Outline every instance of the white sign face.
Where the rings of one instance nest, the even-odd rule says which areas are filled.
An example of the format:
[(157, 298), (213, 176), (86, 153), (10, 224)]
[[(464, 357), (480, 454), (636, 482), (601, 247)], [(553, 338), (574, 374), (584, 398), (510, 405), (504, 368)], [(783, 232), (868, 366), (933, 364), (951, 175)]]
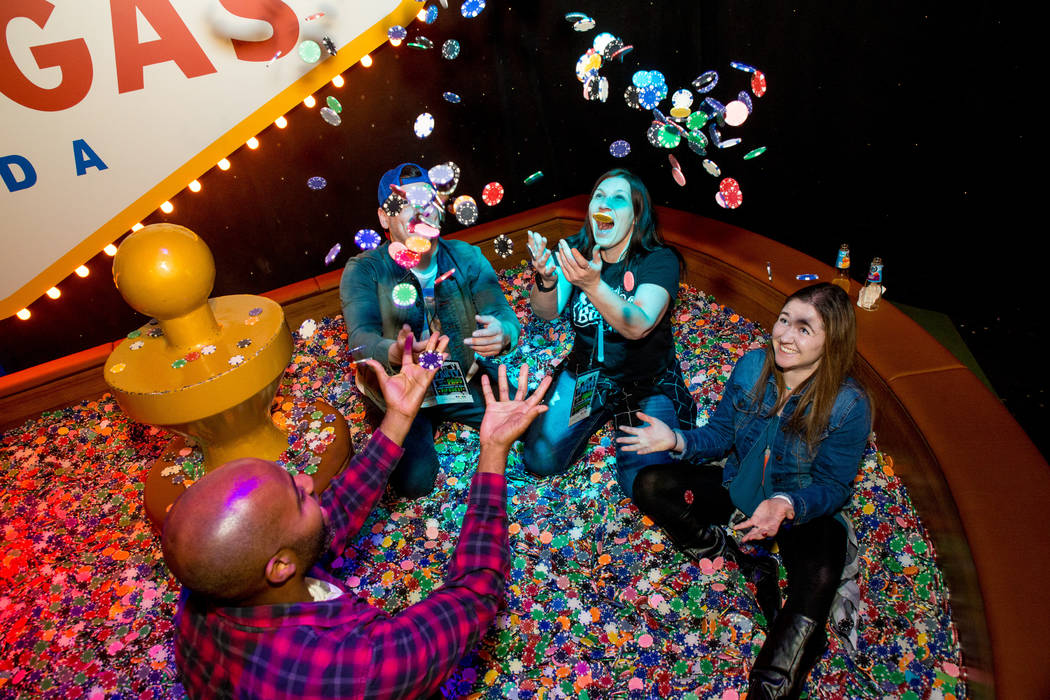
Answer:
[[(24, 307), (270, 123), (384, 41), (389, 26), (410, 23), (421, 5), (411, 0), (0, 0), (0, 196), (0, 319)], [(311, 52), (320, 58), (310, 64)]]

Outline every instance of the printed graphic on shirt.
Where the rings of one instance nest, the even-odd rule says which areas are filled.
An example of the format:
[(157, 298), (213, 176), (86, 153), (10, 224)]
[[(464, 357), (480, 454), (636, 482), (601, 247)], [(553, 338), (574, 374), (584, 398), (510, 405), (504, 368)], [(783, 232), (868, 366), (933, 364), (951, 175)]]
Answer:
[[(581, 328), (596, 325), (600, 320), (603, 324), (603, 330), (611, 330), (611, 327), (604, 320), (584, 292), (580, 291), (572, 307), (572, 321), (574, 325)], [(621, 285), (613, 290), (616, 294), (629, 303), (633, 303), (635, 297), (632, 295), (628, 296), (622, 287)]]

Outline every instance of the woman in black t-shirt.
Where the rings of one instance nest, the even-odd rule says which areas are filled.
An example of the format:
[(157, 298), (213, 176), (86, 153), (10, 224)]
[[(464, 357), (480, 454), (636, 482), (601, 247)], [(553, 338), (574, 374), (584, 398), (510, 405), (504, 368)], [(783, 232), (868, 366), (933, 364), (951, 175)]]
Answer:
[[(637, 411), (688, 430), (695, 426), (696, 407), (685, 386), (675, 353), (670, 316), (677, 295), (682, 263), (680, 255), (660, 239), (648, 190), (634, 174), (620, 168), (601, 175), (592, 191), (586, 222), (577, 235), (561, 241), (553, 253), (546, 248), (547, 239), (529, 231), (529, 244), (535, 276), (529, 299), (535, 315), (550, 320), (567, 311), (576, 334), (574, 345), (557, 374), (548, 402), (549, 410), (537, 419), (526, 434), (523, 459), (526, 470), (543, 476), (564, 472), (583, 454), (590, 436), (612, 418), (617, 428), (625, 424), (640, 427)], [(617, 448), (617, 478), (624, 492), (631, 497), (634, 477), (644, 466), (667, 462), (668, 453), (640, 455)]]

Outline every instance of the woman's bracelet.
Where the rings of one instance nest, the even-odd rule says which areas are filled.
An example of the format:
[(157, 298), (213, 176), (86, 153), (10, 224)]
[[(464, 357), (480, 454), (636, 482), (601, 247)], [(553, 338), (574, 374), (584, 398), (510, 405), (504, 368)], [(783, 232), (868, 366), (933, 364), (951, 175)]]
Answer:
[(685, 447), (684, 440), (682, 433), (679, 429), (673, 429), (675, 437), (675, 444), (671, 451), (676, 452), (684, 452)]
[(557, 287), (557, 280), (550, 286), (543, 286), (541, 275), (538, 271), (534, 270), (534, 284), (539, 292), (549, 292), (555, 290)]

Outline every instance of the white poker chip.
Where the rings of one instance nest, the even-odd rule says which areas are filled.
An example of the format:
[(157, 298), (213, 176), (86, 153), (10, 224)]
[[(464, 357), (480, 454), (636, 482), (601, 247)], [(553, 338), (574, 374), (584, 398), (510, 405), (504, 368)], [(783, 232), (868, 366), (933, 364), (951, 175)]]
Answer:
[(418, 138), (426, 138), (432, 134), (435, 124), (434, 117), (429, 113), (424, 112), (416, 118), (414, 126), (414, 131)]

